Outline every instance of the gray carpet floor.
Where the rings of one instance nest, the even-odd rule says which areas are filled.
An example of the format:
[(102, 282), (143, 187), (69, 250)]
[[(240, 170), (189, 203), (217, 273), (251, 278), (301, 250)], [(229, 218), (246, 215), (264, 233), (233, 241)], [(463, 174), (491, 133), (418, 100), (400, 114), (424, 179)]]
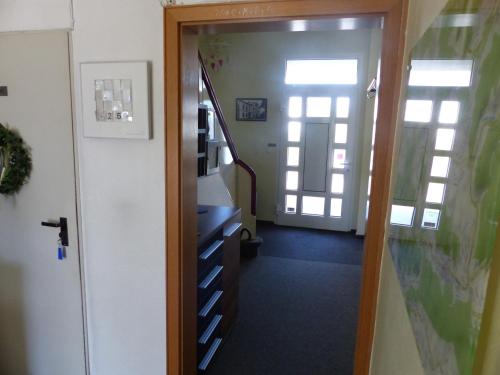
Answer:
[[(352, 375), (355, 339), (358, 309), (361, 269), (360, 264), (344, 264), (325, 261), (296, 259), (287, 258), (285, 250), (280, 256), (263, 256), (242, 262), (240, 281), (240, 312), (232, 331), (222, 348), (213, 366), (208, 373), (214, 375)], [(286, 246), (286, 243), (273, 242), (275, 246)], [(273, 234), (268, 230), (264, 237)], [(325, 231), (325, 237), (332, 234)]]

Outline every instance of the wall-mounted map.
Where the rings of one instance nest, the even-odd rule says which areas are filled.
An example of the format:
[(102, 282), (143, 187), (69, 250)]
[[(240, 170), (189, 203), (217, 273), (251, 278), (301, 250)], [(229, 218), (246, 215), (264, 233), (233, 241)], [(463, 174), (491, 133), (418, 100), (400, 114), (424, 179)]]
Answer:
[(406, 105), (399, 158), (393, 200), (394, 205), (388, 243), (398, 274), (424, 369), (428, 375), (472, 375), (500, 212), (500, 20), (498, 3), (485, 1), (460, 1), (452, 0), (412, 51), (412, 65), (407, 90)]

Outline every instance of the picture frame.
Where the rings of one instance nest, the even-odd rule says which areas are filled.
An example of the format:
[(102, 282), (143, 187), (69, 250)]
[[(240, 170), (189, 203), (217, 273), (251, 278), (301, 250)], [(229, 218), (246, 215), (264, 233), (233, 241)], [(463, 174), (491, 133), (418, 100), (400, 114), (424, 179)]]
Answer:
[(138, 62), (88, 62), (80, 64), (83, 126), (84, 137), (97, 138), (140, 139), (147, 140), (151, 138), (150, 108), (150, 82), (149, 64), (145, 61)]
[(267, 121), (267, 98), (236, 98), (236, 121), (252, 121), (263, 122)]

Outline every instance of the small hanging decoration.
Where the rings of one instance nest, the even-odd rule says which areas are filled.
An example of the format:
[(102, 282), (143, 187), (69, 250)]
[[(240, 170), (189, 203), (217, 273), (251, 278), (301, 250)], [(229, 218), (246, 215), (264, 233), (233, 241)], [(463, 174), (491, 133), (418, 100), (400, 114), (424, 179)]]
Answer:
[(18, 192), (21, 188), (29, 179), (31, 173), (32, 167), (31, 153), (29, 148), (25, 143), (17, 131), (8, 128), (0, 123), (0, 194), (7, 195), (13, 195)]
[(205, 49), (204, 58), (204, 62), (206, 66), (210, 68), (213, 72), (218, 73), (223, 66), (229, 62), (229, 55), (228, 51), (230, 44), (219, 39), (215, 38), (214, 40), (208, 43)]

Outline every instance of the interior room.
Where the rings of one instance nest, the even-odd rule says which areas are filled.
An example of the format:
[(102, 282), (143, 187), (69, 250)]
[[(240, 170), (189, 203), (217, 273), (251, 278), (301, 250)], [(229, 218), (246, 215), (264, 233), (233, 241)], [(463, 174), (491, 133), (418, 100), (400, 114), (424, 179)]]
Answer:
[(302, 375), (500, 375), (500, 36), (500, 0), (0, 0), (0, 375)]
[[(202, 68), (199, 103), (198, 188), (199, 223), (204, 225), (214, 208), (241, 207), (241, 234), (246, 241), (241, 244), (242, 264), (240, 269), (238, 314), (231, 320), (230, 331), (224, 327), (225, 309), (211, 319), (214, 323), (222, 315), (220, 354), (213, 359), (212, 374), (257, 373), (352, 373), (363, 253), (363, 241), (368, 213), (373, 151), (381, 36), (381, 18), (343, 18), (315, 21), (298, 20), (245, 26), (245, 32), (231, 32), (229, 25), (224, 33), (207, 32), (198, 39)], [(200, 336), (209, 331), (218, 336), (216, 326), (199, 322)], [(232, 151), (251, 169), (252, 175), (233, 161)], [(252, 176), (256, 182), (256, 209), (252, 212)], [(223, 300), (227, 293), (224, 286), (211, 294)], [(221, 275), (236, 273), (220, 261)], [(205, 351), (200, 348), (199, 358), (202, 362)], [(224, 240), (224, 259), (229, 251)]]

